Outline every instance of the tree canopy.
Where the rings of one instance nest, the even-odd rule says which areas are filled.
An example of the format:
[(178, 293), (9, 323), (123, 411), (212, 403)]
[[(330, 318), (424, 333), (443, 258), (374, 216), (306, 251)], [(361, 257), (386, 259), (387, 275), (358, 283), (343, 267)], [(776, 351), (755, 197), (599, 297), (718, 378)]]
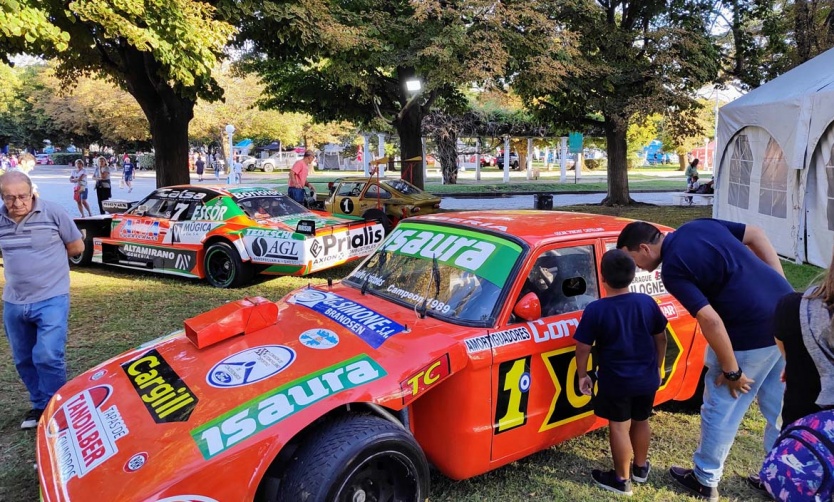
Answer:
[[(5, 54), (26, 51), (57, 61), (56, 74), (64, 83), (73, 84), (83, 75), (94, 74), (106, 78), (123, 88), (135, 98), (148, 120), (156, 153), (157, 183), (161, 185), (187, 182), (188, 124), (192, 117), (196, 98), (219, 99), (222, 93), (211, 73), (234, 31), (231, 25), (217, 18), (215, 8), (206, 3), (186, 0), (144, 1), (75, 0), (68, 2), (53, 0), (2, 0), (2, 15), (19, 23), (10, 25), (0, 36), (0, 48)], [(19, 10), (9, 8), (15, 3)]]
[[(253, 52), (250, 66), (263, 77), (266, 85), (263, 106), (309, 113), (316, 121), (347, 120), (372, 127), (374, 120), (381, 119), (399, 134), (403, 160), (422, 155), (421, 126), (423, 116), (436, 106), (449, 110), (461, 110), (466, 102), (461, 88), (473, 82), (490, 80), (503, 74), (511, 65), (511, 52), (503, 41), (504, 31), (524, 31), (523, 43), (551, 47), (551, 51), (539, 51), (542, 68), (557, 67), (559, 34), (539, 11), (540, 1), (514, 2), (429, 0), (421, 2), (405, 0), (317, 0), (309, 3), (274, 1), (258, 2), (258, 16), (242, 16), (239, 42), (253, 42)], [(419, 186), (423, 186), (422, 171), (413, 170), (403, 174)], [(418, 79), (423, 87), (420, 92), (410, 94), (405, 84)]]

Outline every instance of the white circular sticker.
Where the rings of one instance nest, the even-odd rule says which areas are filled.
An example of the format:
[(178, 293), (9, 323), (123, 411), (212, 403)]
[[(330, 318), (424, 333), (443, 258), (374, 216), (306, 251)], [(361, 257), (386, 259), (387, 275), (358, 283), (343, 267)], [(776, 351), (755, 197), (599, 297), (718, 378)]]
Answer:
[(333, 331), (326, 329), (311, 329), (302, 333), (299, 337), (299, 341), (305, 346), (315, 349), (329, 349), (339, 344), (339, 336)]
[(288, 367), (294, 362), (296, 355), (294, 351), (288, 347), (277, 345), (271, 345), (251, 348), (237, 353), (224, 359), (216, 364), (207, 375), (207, 382), (214, 387), (225, 388), (237, 387), (257, 382), (270, 377), (279, 373)]
[(129, 459), (124, 468), (125, 472), (133, 472), (143, 467), (147, 461), (148, 457), (148, 454), (144, 452), (133, 455), (130, 459)]
[(294, 299), (301, 302), (308, 303), (312, 303), (324, 300), (328, 296), (324, 293), (316, 290), (310, 289), (306, 289), (294, 295)]

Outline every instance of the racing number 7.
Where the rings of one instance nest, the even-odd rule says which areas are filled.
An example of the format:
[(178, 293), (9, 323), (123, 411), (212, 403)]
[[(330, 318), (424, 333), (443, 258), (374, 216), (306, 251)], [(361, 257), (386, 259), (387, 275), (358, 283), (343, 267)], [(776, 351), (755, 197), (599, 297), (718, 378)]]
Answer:
[(174, 211), (170, 218), (172, 220), (178, 220), (181, 214), (188, 208), (190, 204), (186, 203), (177, 203), (174, 209)]

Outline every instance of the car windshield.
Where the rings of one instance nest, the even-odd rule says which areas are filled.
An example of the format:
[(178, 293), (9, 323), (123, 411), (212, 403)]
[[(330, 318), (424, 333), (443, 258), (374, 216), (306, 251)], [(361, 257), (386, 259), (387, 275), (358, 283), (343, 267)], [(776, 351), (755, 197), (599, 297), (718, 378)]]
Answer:
[(307, 213), (308, 210), (290, 198), (282, 195), (266, 195), (260, 196), (248, 197), (236, 200), (237, 204), (251, 217), (258, 219), (263, 218), (272, 218), (290, 215)]
[(344, 282), (363, 291), (415, 309), (419, 314), (424, 313), (456, 324), (492, 326), (497, 313), (499, 299), (522, 252), (521, 246), (509, 240), (493, 235), (457, 228), (414, 222), (399, 225), (379, 248), (348, 276)]
[(398, 179), (392, 180), (385, 180), (384, 184), (386, 184), (395, 190), (403, 194), (408, 195), (417, 194), (421, 193), (421, 190), (413, 185), (412, 185), (406, 181)]

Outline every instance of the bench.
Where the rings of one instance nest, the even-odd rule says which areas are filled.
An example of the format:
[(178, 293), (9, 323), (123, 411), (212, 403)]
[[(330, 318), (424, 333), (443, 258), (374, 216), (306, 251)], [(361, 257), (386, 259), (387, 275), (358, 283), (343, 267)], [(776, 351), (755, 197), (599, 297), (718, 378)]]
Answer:
[(703, 205), (712, 205), (715, 194), (688, 193), (685, 192), (681, 193), (672, 193), (672, 200), (679, 205), (689, 204), (690, 205), (703, 203)]

